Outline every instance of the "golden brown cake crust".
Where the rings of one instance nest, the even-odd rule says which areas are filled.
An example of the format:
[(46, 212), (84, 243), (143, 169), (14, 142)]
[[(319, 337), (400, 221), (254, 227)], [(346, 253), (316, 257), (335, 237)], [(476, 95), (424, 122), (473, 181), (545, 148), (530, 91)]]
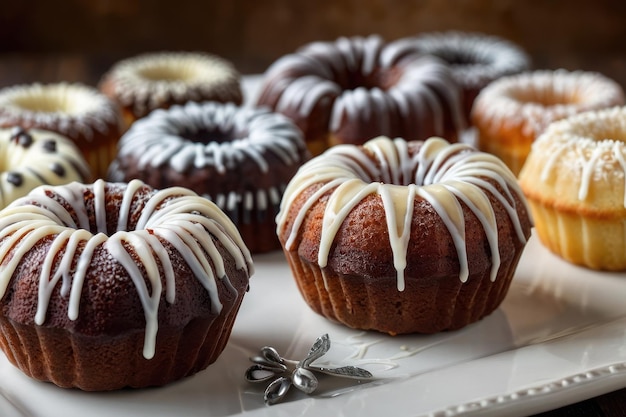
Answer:
[(127, 58), (116, 63), (104, 74), (99, 83), (99, 90), (119, 104), (122, 109), (127, 126), (158, 108), (166, 109), (174, 105), (182, 105), (189, 101), (200, 102), (206, 101), (231, 102), (240, 105), (244, 101), (240, 83), (240, 74), (230, 62), (218, 56), (201, 52), (154, 52)]
[[(337, 234), (323, 278), (317, 262), (320, 238), (320, 220), (324, 206), (324, 198), (310, 210), (303, 228), (302, 238), (296, 245), (298, 250), (288, 251), (287, 257), (292, 267), (297, 266), (296, 281), (304, 297), (316, 312), (355, 328), (372, 329), (394, 334), (418, 332), (429, 333), (460, 328), (489, 314), (501, 303), (508, 289), (523, 246), (515, 234), (502, 205), (492, 199), (500, 225), (499, 242), (503, 265), (494, 283), (487, 278), (491, 264), (491, 255), (484, 231), (473, 213), (464, 206), (464, 213), (466, 217), (469, 266), (471, 272), (466, 284), (459, 280), (459, 264), (456, 250), (447, 230), (440, 218), (425, 201), (416, 201), (410, 239), (412, 244), (407, 255), (406, 290), (398, 292), (391, 248), (380, 243), (388, 240), (382, 205), (373, 195), (366, 199), (351, 214)], [(524, 229), (531, 229), (527, 213), (520, 209), (520, 216), (525, 218)], [(297, 213), (307, 194), (292, 206), (292, 212)], [(287, 238), (289, 226), (282, 237), (283, 242)], [(525, 205), (520, 201), (516, 201), (518, 208)]]
[(493, 153), (503, 160), (516, 175), (520, 172), (533, 143), (546, 128), (553, 122), (585, 111), (602, 109), (624, 104), (624, 93), (621, 86), (614, 81), (598, 73), (578, 71), (568, 71), (562, 70), (541, 70), (502, 77), (485, 87), (475, 100), (471, 115), (471, 119), (478, 132), (478, 147), (483, 151)]
[[(398, 288), (397, 255), (393, 253), (387, 220), (389, 214), (380, 195), (374, 192), (366, 195), (341, 221), (328, 250), (328, 263), (320, 266), (320, 254), (329, 225), (324, 221), (331, 200), (341, 185), (330, 188), (319, 196), (315, 193), (325, 185), (323, 180), (305, 188), (297, 195), (285, 202), (279, 227), (279, 236), (297, 283), (306, 301), (316, 312), (352, 327), (377, 330), (393, 334), (416, 332), (429, 333), (462, 327), (491, 313), (501, 302), (505, 296), (526, 240), (530, 235), (531, 224), (523, 196), (512, 188), (505, 191), (499, 181), (485, 176), (484, 181), (498, 191), (485, 192), (497, 223), (497, 240), (500, 262), (495, 280), (490, 279), (493, 261), (488, 233), (474, 211), (463, 201), (459, 201), (465, 228), (464, 244), (469, 273), (466, 282), (460, 279), (461, 259), (449, 228), (431, 202), (419, 196), (412, 201), (413, 211), (410, 220), (404, 277), (405, 289)], [(409, 143), (407, 160), (419, 154), (423, 143)], [(512, 199), (508, 208), (497, 196), (508, 194)], [(319, 178), (327, 178), (324, 171), (318, 171)], [(301, 219), (302, 213), (306, 213), (301, 224), (294, 226)], [(296, 175), (297, 190), (302, 185)], [(376, 159), (370, 151), (369, 158)]]
[(542, 243), (567, 261), (594, 269), (622, 271), (626, 269), (626, 236), (624, 232), (626, 225), (626, 147), (624, 143), (626, 138), (626, 110), (622, 106), (598, 111), (585, 112), (554, 123), (537, 139), (519, 176), (520, 185), (528, 199), (536, 222), (536, 232)]

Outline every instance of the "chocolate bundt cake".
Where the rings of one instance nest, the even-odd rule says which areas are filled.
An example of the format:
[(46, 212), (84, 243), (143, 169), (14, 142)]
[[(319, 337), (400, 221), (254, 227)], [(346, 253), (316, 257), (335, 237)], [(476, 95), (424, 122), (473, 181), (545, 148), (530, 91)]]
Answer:
[(167, 110), (158, 110), (136, 122), (120, 141), (119, 152), (110, 168), (108, 178), (112, 181), (128, 181), (134, 178), (140, 179), (156, 188), (175, 186), (185, 186), (215, 202), (231, 219), (237, 226), (251, 252), (260, 253), (280, 248), (275, 231), (276, 226), (275, 219), (282, 194), (289, 180), (309, 155), (300, 131), (289, 119), (282, 115), (263, 109), (236, 106), (231, 103), (206, 102), (201, 104), (190, 102), (183, 106), (174, 106)]
[(302, 130), (313, 156), (336, 144), (360, 144), (376, 136), (402, 137), (408, 140), (422, 140), (434, 135), (446, 137), (453, 141), (457, 140), (465, 124), (461, 106), (461, 91), (448, 66), (436, 58), (418, 55), (384, 42), (381, 37), (373, 35), (368, 37), (340, 38), (333, 42), (315, 42), (304, 46), (296, 52), (280, 58), (266, 70), (257, 105), (268, 107), (293, 119)]
[(212, 203), (187, 189), (175, 187), (157, 191), (137, 180), (116, 185), (99, 180), (89, 185), (74, 183), (57, 187), (41, 186), (0, 212), (0, 347), (11, 362), (29, 376), (64, 387), (74, 387), (89, 391), (162, 385), (196, 373), (215, 361), (224, 348), (253, 270), (249, 253), (232, 222)]
[(520, 73), (530, 69), (530, 57), (523, 51), (521, 47), (509, 40), (496, 36), (473, 32), (450, 31), (442, 32), (428, 32), (394, 41), (394, 45), (407, 50), (435, 56), (441, 59), (449, 65), (454, 77), (461, 87), (463, 92), (463, 104), (465, 116), (469, 119), (474, 100), (480, 91), (490, 83), (501, 77)]

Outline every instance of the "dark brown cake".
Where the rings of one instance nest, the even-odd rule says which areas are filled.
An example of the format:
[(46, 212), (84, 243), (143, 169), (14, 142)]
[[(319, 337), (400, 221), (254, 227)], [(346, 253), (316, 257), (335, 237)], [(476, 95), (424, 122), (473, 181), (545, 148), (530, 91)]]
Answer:
[(277, 221), (279, 237), (296, 280), (305, 300), (316, 312), (351, 327), (376, 330), (392, 334), (419, 332), (428, 333), (460, 328), (484, 317), (498, 307), (504, 298), (531, 228), (525, 201), (513, 175), (499, 159), (463, 144), (451, 145), (442, 139), (430, 139), (425, 142), (409, 142), (381, 137), (368, 142), (363, 147), (351, 146), (331, 149), (305, 164), (288, 185)]
[(156, 188), (175, 186), (185, 186), (215, 202), (231, 219), (237, 226), (248, 248), (254, 253), (280, 249), (275, 230), (276, 226), (275, 219), (283, 191), (287, 183), (303, 162), (310, 157), (299, 129), (285, 116), (262, 109), (238, 107), (232, 104), (209, 102), (200, 104), (191, 102), (183, 106), (174, 106), (167, 110), (159, 110), (136, 122), (120, 141), (119, 152), (109, 171), (108, 179), (112, 181), (128, 181), (136, 177)]
[(435, 134), (456, 142), (466, 122), (462, 113), (461, 91), (449, 68), (438, 59), (407, 52), (406, 48), (386, 43), (378, 36), (341, 38), (333, 42), (315, 42), (304, 46), (294, 53), (286, 55), (278, 60), (266, 71), (257, 104), (287, 115), (301, 128), (312, 155), (318, 155), (330, 146), (341, 144), (361, 144), (376, 136), (402, 137), (408, 140), (423, 140)]
[(16, 202), (11, 212), (0, 211), (0, 250), (4, 255), (0, 260), (0, 346), (11, 362), (29, 376), (64, 387), (74, 387), (89, 391), (162, 385), (196, 373), (215, 361), (225, 347), (253, 269), (249, 253), (231, 222), (215, 205), (185, 189), (179, 188), (156, 191), (137, 180), (127, 184), (109, 184), (100, 181), (88, 186), (76, 183), (60, 187), (42, 187)]
[(473, 32), (450, 31), (442, 32), (429, 32), (410, 37), (402, 38), (393, 42), (397, 47), (402, 49), (435, 56), (441, 59), (449, 65), (455, 79), (461, 87), (463, 92), (463, 106), (465, 117), (469, 120), (474, 100), (482, 89), (495, 80), (502, 77), (520, 73), (530, 69), (530, 57), (522, 50), (520, 46), (508, 40), (496, 36)]

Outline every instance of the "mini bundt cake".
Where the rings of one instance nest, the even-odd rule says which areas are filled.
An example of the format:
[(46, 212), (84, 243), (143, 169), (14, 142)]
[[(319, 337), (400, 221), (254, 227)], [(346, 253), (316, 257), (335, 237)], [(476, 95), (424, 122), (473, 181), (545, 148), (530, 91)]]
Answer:
[(503, 77), (484, 88), (476, 99), (472, 112), (472, 121), (477, 130), (479, 149), (494, 154), (502, 159), (517, 176), (521, 169), (535, 139), (553, 122), (575, 114), (590, 110), (597, 110), (624, 104), (624, 92), (619, 84), (598, 73), (578, 71), (570, 71), (562, 70), (541, 70)]
[(216, 360), (224, 348), (253, 270), (250, 255), (232, 222), (211, 202), (184, 188), (170, 188), (157, 191), (139, 181), (113, 184), (99, 180), (92, 184), (73, 183), (62, 186), (40, 186), (0, 212), (0, 347), (14, 365), (33, 378), (65, 387), (74, 387), (89, 391), (162, 385), (198, 372)]
[(0, 127), (20, 126), (26, 129), (34, 128), (53, 131), (72, 140), (82, 152), (94, 178), (103, 177), (116, 152), (116, 145), (122, 133), (123, 121), (119, 107), (96, 89), (79, 83), (72, 84), (66, 83), (44, 84), (33, 84), (7, 87), (0, 90)]
[(304, 46), (296, 52), (282, 57), (269, 67), (265, 74), (257, 104), (268, 107), (293, 119), (302, 130), (311, 153), (317, 155), (330, 146), (343, 143), (360, 144), (379, 135), (417, 140), (440, 134), (455, 141), (465, 126), (461, 105), (461, 92), (449, 69), (444, 63), (433, 57), (422, 57), (416, 54), (407, 54), (405, 50), (385, 43), (379, 36), (362, 37), (340, 38), (333, 42), (315, 42)]
[(626, 270), (626, 151), (626, 107), (617, 107), (598, 111), (585, 112), (551, 124), (534, 144), (519, 177), (520, 184), (529, 202), (536, 224), (536, 230), (540, 239), (548, 248), (568, 261), (594, 269), (619, 271)]
[(463, 90), (464, 115), (469, 119), (473, 102), (480, 91), (491, 82), (501, 77), (516, 74), (530, 69), (530, 58), (519, 46), (508, 40), (495, 36), (479, 33), (455, 31), (423, 33), (414, 37), (404, 38), (394, 42), (410, 50), (414, 50), (420, 53), (433, 55), (443, 60), (451, 67), (453, 75)]
[(174, 106), (167, 110), (156, 110), (148, 116), (136, 122), (120, 141), (119, 152), (109, 171), (109, 181), (128, 181), (134, 178), (140, 179), (154, 187), (185, 186), (215, 202), (237, 225), (249, 249), (254, 253), (264, 252), (280, 248), (275, 231), (276, 226), (275, 219), (282, 194), (289, 180), (309, 155), (300, 131), (289, 119), (282, 115), (263, 109), (211, 102), (201, 103), (190, 102), (183, 106)]
[(392, 334), (419, 332), (428, 333), (461, 328), (486, 316), (499, 306), (506, 294), (521, 253), (530, 234), (531, 224), (524, 197), (513, 174), (497, 157), (477, 151), (467, 144), (450, 144), (439, 137), (417, 142), (381, 137), (366, 142), (363, 146), (338, 145), (306, 163), (293, 178), (286, 189), (277, 220), (277, 232), (299, 288), (308, 304), (319, 314), (354, 328), (376, 330)]
[(123, 111), (125, 120), (128, 126), (137, 119), (145, 116), (154, 109), (167, 108), (175, 104), (184, 104), (188, 101), (200, 102), (205, 101), (232, 102), (240, 105), (243, 100), (239, 73), (231, 63), (221, 57), (201, 52), (159, 52), (155, 53), (146, 53), (119, 61), (101, 78), (99, 85), (100, 90), (119, 104)]
[(60, 185), (75, 181), (82, 182), (88, 181), (90, 177), (89, 168), (81, 153), (71, 140), (54, 132), (37, 129), (24, 129), (18, 126), (13, 128), (0, 128), (0, 164), (3, 170), (0, 174), (0, 210), (16, 199), (25, 195), (39, 185)]

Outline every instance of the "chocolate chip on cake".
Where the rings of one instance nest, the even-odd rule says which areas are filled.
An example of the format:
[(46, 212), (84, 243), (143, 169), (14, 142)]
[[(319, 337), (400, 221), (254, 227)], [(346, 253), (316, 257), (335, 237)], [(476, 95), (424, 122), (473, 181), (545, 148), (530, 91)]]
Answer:
[(24, 128), (17, 126), (12, 129), (11, 134), (11, 140), (16, 142), (17, 144), (26, 148), (30, 147), (34, 141), (32, 136)]
[(21, 186), (23, 183), (23, 178), (22, 174), (15, 172), (9, 172), (6, 179), (7, 181), (17, 187)]
[(64, 177), (66, 172), (64, 167), (60, 164), (56, 162), (50, 165), (50, 170), (56, 174), (60, 177)]
[(56, 152), (57, 148), (57, 144), (55, 140), (56, 139), (49, 139), (45, 141), (44, 140), (42, 147), (47, 151), (51, 152)]

